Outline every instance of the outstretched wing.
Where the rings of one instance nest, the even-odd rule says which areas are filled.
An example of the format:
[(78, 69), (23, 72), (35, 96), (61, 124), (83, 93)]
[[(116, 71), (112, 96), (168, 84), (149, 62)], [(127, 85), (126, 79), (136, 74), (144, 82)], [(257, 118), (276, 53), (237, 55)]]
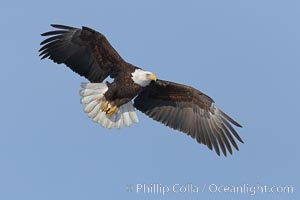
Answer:
[(195, 139), (200, 143), (207, 145), (210, 150), (214, 149), (219, 156), (220, 154), (220, 148), (225, 156), (227, 155), (226, 150), (228, 150), (232, 155), (232, 150), (231, 146), (234, 146), (238, 151), (238, 146), (235, 141), (234, 137), (243, 143), (242, 139), (240, 138), (238, 134), (230, 124), (231, 123), (239, 127), (242, 125), (240, 125), (223, 112), (214, 105), (214, 101), (209, 97), (201, 92), (191, 87), (179, 84), (161, 80), (157, 80), (156, 82), (152, 82), (134, 101), (134, 105), (136, 108), (150, 117), (172, 128), (183, 132)]
[(43, 36), (48, 36), (50, 37), (41, 42), (42, 48), (41, 46), (40, 53), (41, 59), (48, 58), (59, 64), (63, 63), (80, 75), (85, 77), (92, 82), (101, 82), (108, 76), (115, 76), (121, 68), (125, 66), (125, 62), (112, 46), (110, 44), (103, 34), (87, 27), (82, 27), (82, 29), (61, 25), (50, 25), (53, 27), (58, 29), (41, 34)]

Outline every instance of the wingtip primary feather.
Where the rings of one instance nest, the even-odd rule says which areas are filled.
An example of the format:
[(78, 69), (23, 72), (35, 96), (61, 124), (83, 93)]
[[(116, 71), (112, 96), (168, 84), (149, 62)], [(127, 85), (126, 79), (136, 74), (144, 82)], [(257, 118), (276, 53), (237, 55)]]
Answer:
[(217, 107), (218, 110), (224, 118), (225, 118), (233, 124), (238, 127), (242, 128), (242, 125), (241, 125), (230, 117), (224, 112), (220, 109), (218, 108)]
[(58, 24), (51, 24), (49, 25), (55, 28), (62, 29), (70, 30), (75, 29), (76, 29), (76, 28), (69, 26)]

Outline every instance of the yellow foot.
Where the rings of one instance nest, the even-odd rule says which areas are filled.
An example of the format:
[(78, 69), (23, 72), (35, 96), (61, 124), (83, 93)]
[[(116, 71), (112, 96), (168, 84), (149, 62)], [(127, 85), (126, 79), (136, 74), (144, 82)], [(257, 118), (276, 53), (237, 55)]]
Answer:
[(107, 110), (109, 103), (110, 102), (106, 101), (101, 108), (102, 113), (103, 112), (107, 111)]
[(118, 107), (116, 105), (110, 108), (106, 111), (106, 114), (110, 116), (111, 115), (115, 113), (117, 111)]

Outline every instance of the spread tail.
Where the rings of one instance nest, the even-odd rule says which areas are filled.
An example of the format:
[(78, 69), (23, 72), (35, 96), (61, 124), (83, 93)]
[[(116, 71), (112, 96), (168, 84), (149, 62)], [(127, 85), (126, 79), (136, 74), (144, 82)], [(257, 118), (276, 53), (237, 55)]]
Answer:
[[(81, 83), (82, 88), (80, 91), (81, 99), (80, 103), (84, 105), (84, 111), (94, 122), (99, 123), (102, 127), (109, 128), (122, 128), (124, 125), (129, 127), (131, 124), (140, 122), (139, 121), (131, 100), (127, 103), (120, 106), (116, 112), (111, 115), (107, 115), (105, 111), (104, 113), (101, 109), (106, 100), (104, 96), (105, 92), (109, 89), (105, 83)], [(112, 107), (109, 104), (108, 107)]]

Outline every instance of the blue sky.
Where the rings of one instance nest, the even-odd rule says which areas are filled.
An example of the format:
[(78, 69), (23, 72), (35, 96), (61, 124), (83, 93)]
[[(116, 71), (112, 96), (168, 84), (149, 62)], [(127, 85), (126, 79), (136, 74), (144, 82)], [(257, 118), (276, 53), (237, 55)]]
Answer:
[[(49, 2), (27, 1), (10, 1), (2, 2), (0, 8), (1, 42), (1, 84), (0, 169), (0, 199), (28, 199), (32, 200), (89, 199), (94, 200), (105, 199), (299, 199), (300, 176), (299, 171), (299, 147), (300, 79), (299, 55), (300, 51), (300, 1), (231, 1), (157, 1), (101, 1), (63, 2), (54, 0)], [(78, 27), (82, 25), (89, 26), (105, 34), (111, 43), (127, 61), (157, 74), (159, 78), (190, 85), (203, 91), (215, 100), (218, 106), (244, 126), (239, 132), (245, 143), (240, 145), (240, 152), (235, 151), (231, 157), (218, 156), (186, 135), (168, 128), (139, 113), (140, 124), (120, 130), (106, 130), (91, 121), (83, 112), (79, 100), (80, 82), (87, 81), (62, 65), (57, 65), (49, 61), (40, 61), (38, 56), (39, 43), (43, 38), (38, 34), (50, 30), (50, 23), (59, 23)], [(219, 187), (263, 185), (281, 187), (290, 186), (294, 189), (293, 193), (276, 192), (255, 194), (211, 191), (215, 185)], [(182, 186), (190, 184), (199, 187), (199, 192), (191, 193), (187, 192), (179, 193), (170, 192), (166, 194), (136, 192), (137, 184), (156, 184), (170, 188), (175, 184)], [(126, 191), (126, 185), (133, 185), (133, 191)]]

